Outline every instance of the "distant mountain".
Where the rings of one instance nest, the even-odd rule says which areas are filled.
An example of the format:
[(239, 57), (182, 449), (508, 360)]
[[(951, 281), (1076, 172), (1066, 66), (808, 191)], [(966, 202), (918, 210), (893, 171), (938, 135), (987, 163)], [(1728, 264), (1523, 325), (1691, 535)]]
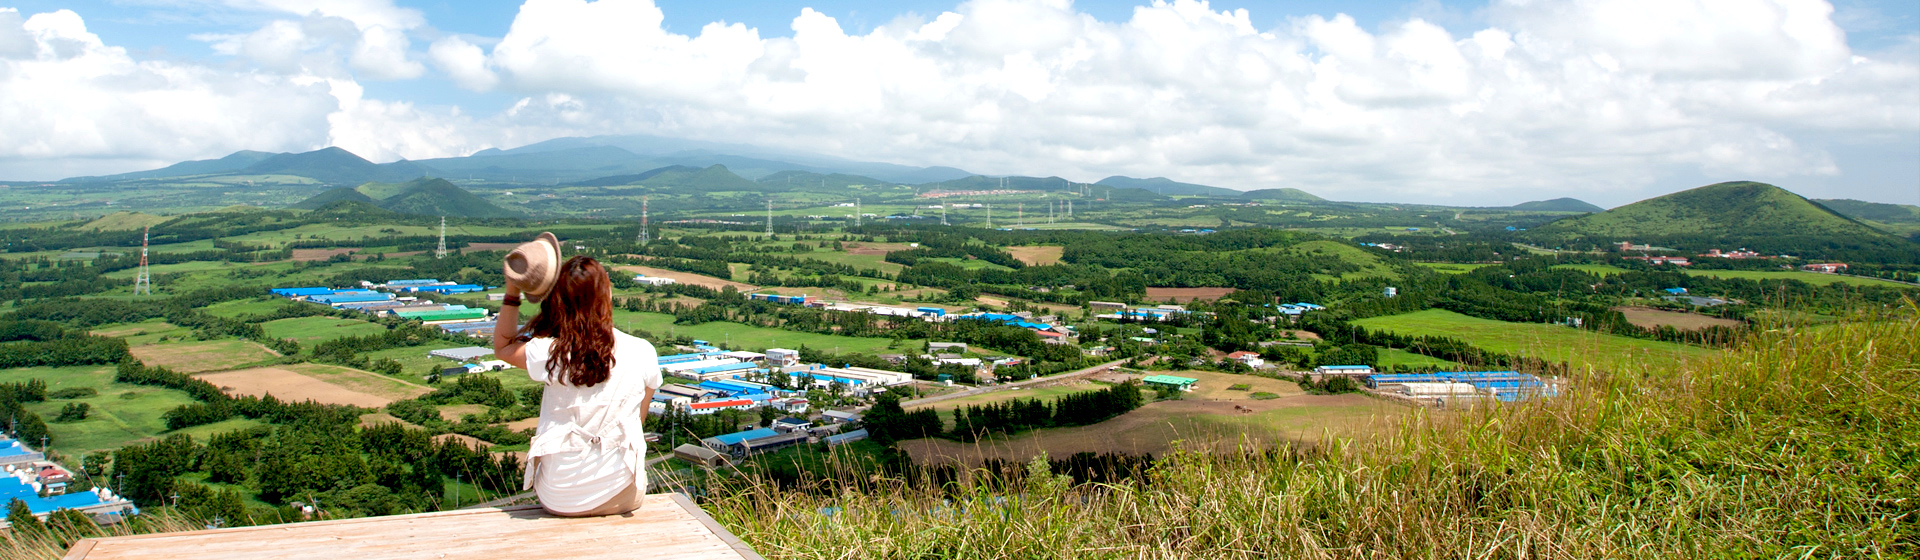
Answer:
[(1846, 199), (1814, 199), (1813, 201), (1834, 211), (1853, 218), (1891, 224), (1913, 224), (1920, 223), (1920, 206), (1878, 203)]
[(1108, 201), (1123, 202), (1149, 202), (1166, 200), (1170, 197), (1152, 191), (1136, 188), (1119, 188), (1103, 194)]
[[(854, 188), (866, 189), (891, 183), (867, 176), (834, 173), (825, 174), (806, 171), (790, 170), (775, 173), (755, 179), (767, 192), (815, 192), (837, 194), (845, 194)], [(924, 190), (912, 186), (916, 190)]]
[(726, 166), (716, 164), (707, 167), (671, 166), (651, 170), (637, 174), (606, 177), (574, 183), (579, 186), (613, 187), (620, 186), (632, 186), (647, 187), (635, 193), (651, 192), (693, 194), (704, 194), (720, 192), (764, 192), (763, 186), (731, 172)]
[[(1075, 185), (1064, 178), (1056, 177), (1034, 177), (1018, 176), (996, 177), (977, 175), (972, 175), (965, 177), (918, 185), (919, 190), (993, 190), (1064, 191)], [(1096, 193), (1106, 189), (1095, 188)]]
[(1120, 176), (1111, 176), (1096, 182), (1096, 184), (1118, 188), (1135, 188), (1147, 190), (1164, 195), (1191, 195), (1225, 197), (1241, 196), (1242, 192), (1237, 190), (1173, 181), (1164, 177), (1158, 177), (1143, 179)]
[(702, 167), (718, 164), (725, 165), (743, 177), (755, 178), (785, 170), (798, 170), (829, 174), (840, 173), (865, 176), (900, 184), (918, 184), (959, 179), (972, 174), (949, 166), (920, 167), (874, 162), (863, 162), (810, 153), (740, 144), (711, 142), (644, 135), (614, 135), (608, 136), (559, 138), (498, 152), (504, 154), (527, 154), (559, 151), (598, 146), (619, 148), (649, 159), (655, 164), (647, 168), (669, 165), (684, 165)]
[[(522, 217), (522, 212), (502, 208), (443, 179), (433, 178), (423, 178), (398, 185), (387, 185), (372, 183), (358, 187), (342, 187), (329, 190), (294, 204), (291, 208), (321, 211), (341, 211), (365, 205), (396, 213), (437, 216), (490, 218), (495, 217)], [(390, 196), (377, 200), (367, 194), (368, 190), (396, 192)]]
[(519, 217), (524, 215), (520, 212), (502, 208), (463, 189), (443, 179), (435, 178), (424, 178), (406, 183), (404, 191), (378, 202), (379, 207), (395, 212), (406, 214), (486, 218), (501, 217)]
[(1303, 202), (1322, 202), (1326, 200), (1303, 190), (1292, 188), (1280, 188), (1276, 189), (1261, 189), (1243, 192), (1239, 195), (1245, 199)]
[(327, 205), (341, 201), (355, 201), (373, 204), (375, 200), (353, 187), (338, 187), (321, 193), (292, 205), (291, 208), (305, 210), (315, 210)]
[(1564, 197), (1542, 201), (1534, 201), (1513, 205), (1508, 209), (1516, 210), (1554, 212), (1584, 212), (1588, 213), (1601, 212), (1605, 209), (1577, 199)]
[(665, 173), (682, 174), (698, 173), (702, 168), (690, 166), (680, 166), (676, 165), (651, 169), (642, 173), (601, 177), (584, 181), (569, 183), (575, 186), (603, 187), (634, 185), (642, 185), (644, 181)]
[(1897, 262), (1920, 261), (1920, 248), (1775, 186), (1756, 182), (1730, 182), (1706, 186), (1646, 200), (1597, 213), (1554, 221), (1527, 232), (1530, 238), (1553, 244), (1580, 242), (1604, 245), (1627, 241), (1691, 250), (1747, 247), (1763, 253), (1803, 255), (1816, 258), (1834, 258), (1872, 254), (1877, 257), (1908, 253)]
[(160, 169), (103, 176), (68, 178), (62, 182), (111, 182), (142, 179), (204, 175), (228, 173), (249, 167), (278, 154), (265, 152), (242, 150), (219, 159), (187, 161), (174, 164)]

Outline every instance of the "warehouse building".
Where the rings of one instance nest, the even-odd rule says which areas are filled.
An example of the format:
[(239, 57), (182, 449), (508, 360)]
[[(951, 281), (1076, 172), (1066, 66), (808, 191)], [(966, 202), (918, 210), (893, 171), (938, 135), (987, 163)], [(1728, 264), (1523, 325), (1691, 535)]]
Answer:
[(1151, 388), (1167, 387), (1181, 391), (1191, 391), (1193, 387), (1198, 381), (1198, 379), (1166, 375), (1152, 375), (1141, 379), (1145, 385)]

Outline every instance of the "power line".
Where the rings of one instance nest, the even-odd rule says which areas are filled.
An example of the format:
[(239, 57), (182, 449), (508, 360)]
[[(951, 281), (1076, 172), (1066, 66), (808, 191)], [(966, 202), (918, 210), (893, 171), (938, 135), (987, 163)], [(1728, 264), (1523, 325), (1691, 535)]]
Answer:
[(148, 252), (150, 237), (150, 225), (143, 229), (143, 237), (142, 248), (138, 271), (134, 288), (134, 294), (138, 295), (142, 294), (151, 295), (151, 279), (148, 256)]

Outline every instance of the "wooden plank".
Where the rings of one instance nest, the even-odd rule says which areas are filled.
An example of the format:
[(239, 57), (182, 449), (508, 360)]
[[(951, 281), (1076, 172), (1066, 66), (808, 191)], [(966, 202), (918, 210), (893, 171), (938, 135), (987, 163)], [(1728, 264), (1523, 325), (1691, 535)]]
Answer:
[(631, 513), (613, 516), (570, 518), (550, 516), (536, 505), (448, 511), (406, 515), (90, 539), (82, 539), (67, 552), (66, 560), (211, 560), (271, 558), (313, 560), (432, 558), (511, 558), (515, 560), (630, 558), (692, 559), (721, 558), (761, 560), (756, 553), (681, 494), (644, 496), (641, 508)]

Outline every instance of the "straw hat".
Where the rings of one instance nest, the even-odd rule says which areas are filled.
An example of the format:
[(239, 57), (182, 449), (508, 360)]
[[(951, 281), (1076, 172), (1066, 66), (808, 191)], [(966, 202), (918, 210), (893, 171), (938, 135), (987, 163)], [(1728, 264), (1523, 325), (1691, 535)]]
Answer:
[(520, 288), (524, 295), (524, 300), (538, 304), (550, 293), (557, 281), (559, 267), (562, 263), (559, 242), (551, 232), (543, 232), (535, 240), (518, 246), (506, 257), (504, 273), (508, 282)]

